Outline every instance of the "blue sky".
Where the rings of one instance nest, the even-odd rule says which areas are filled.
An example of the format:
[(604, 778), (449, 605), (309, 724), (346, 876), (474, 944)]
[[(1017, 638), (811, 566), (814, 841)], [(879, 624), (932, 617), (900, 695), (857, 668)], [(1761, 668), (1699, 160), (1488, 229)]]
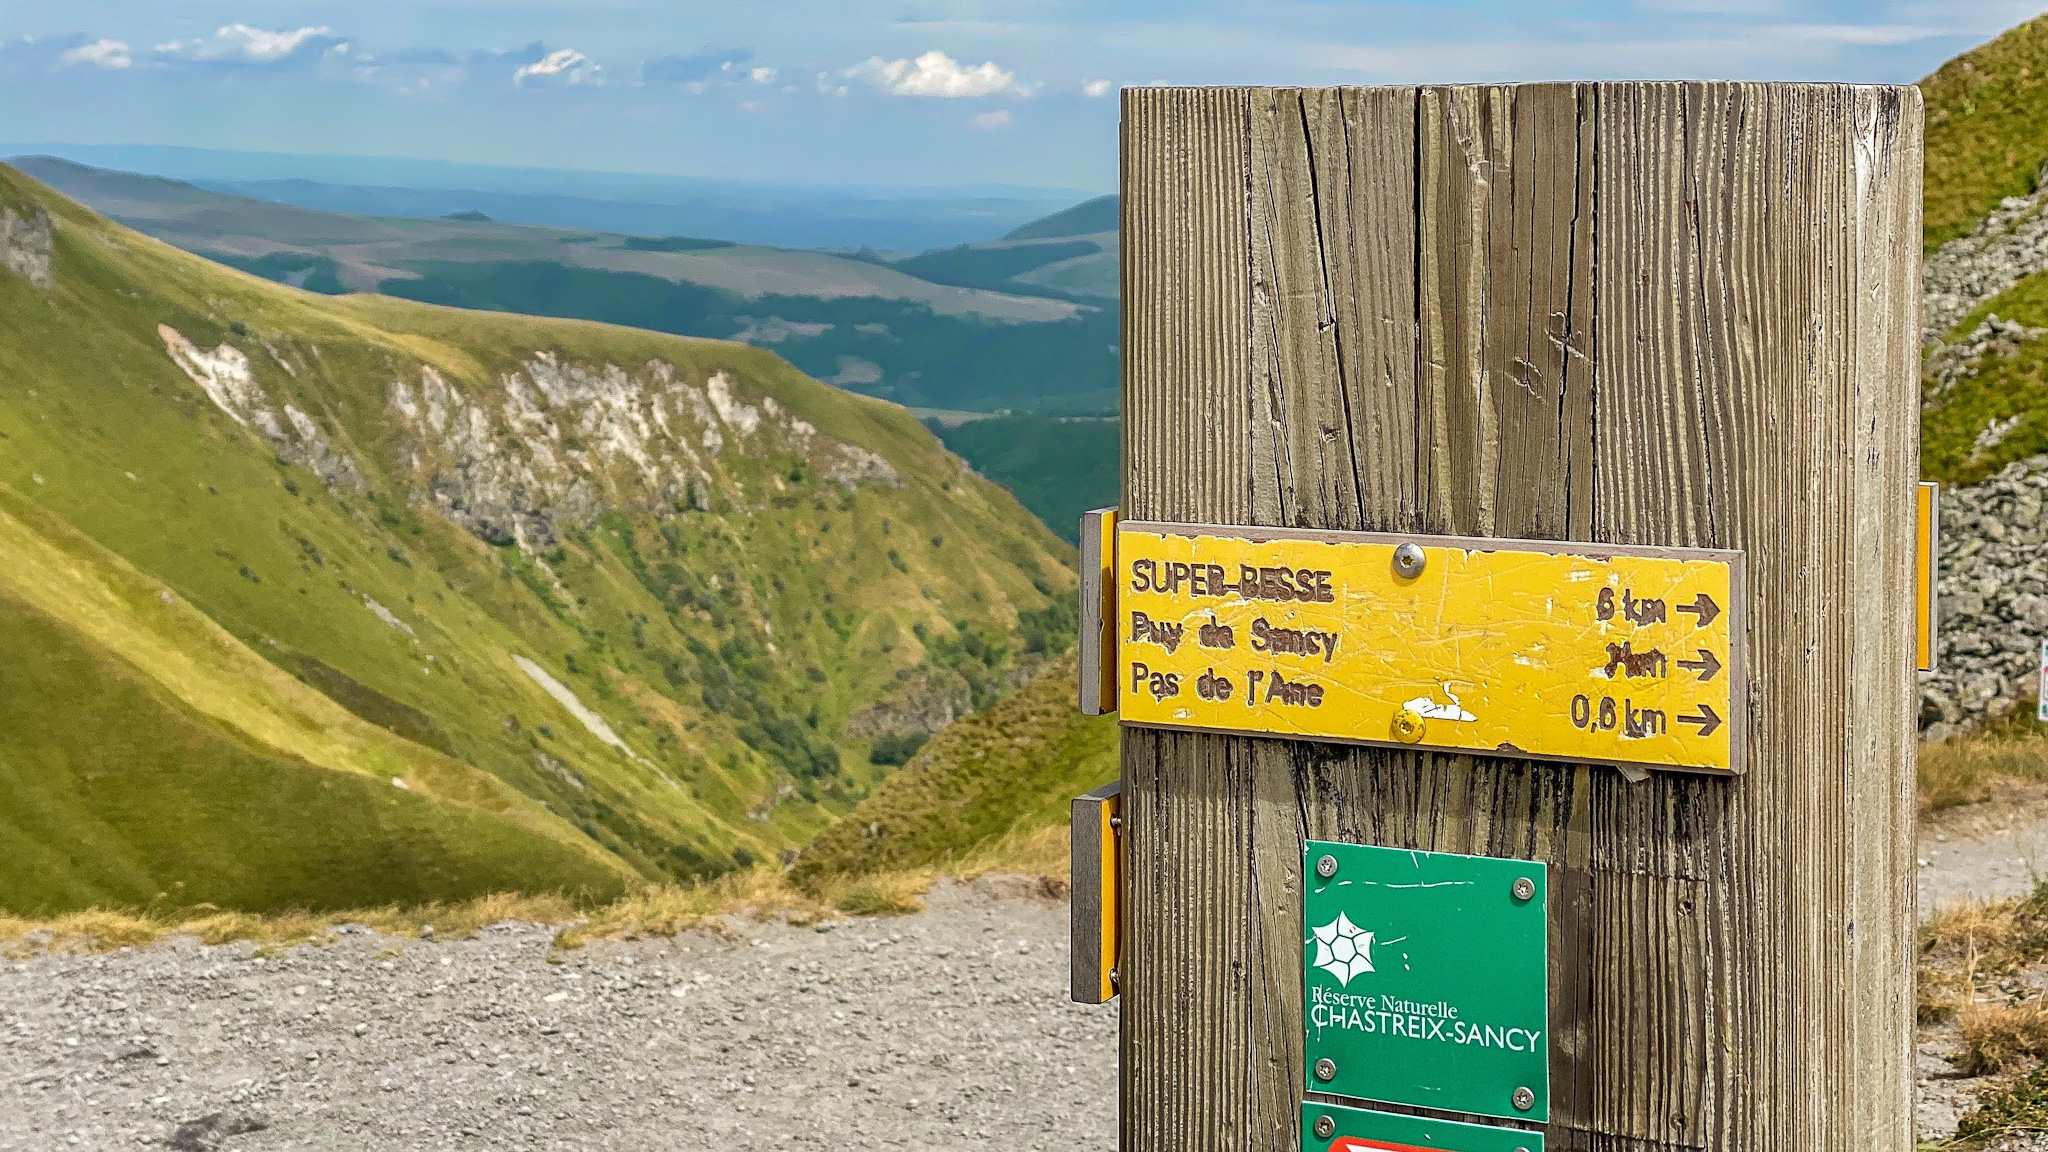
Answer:
[(2043, 1), (1642, 0), (1634, 3), (1452, 2), (1131, 3), (809, 0), (702, 3), (641, 0), (184, 0), (174, 5), (106, 0), (0, 0), (0, 139), (396, 156), (752, 180), (915, 185), (1007, 184), (1107, 190), (1115, 181), (1116, 86), (1153, 83), (1315, 84), (1582, 78), (1699, 77), (1912, 82), (1960, 51), (2048, 8)]

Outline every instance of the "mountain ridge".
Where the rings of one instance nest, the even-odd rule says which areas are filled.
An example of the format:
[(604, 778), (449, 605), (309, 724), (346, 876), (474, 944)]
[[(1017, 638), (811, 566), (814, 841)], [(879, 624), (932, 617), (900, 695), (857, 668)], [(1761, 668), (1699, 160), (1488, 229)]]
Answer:
[[(794, 848), (884, 776), (845, 722), (925, 674), (959, 676), (986, 699), (1042, 656), (1006, 639), (1026, 617), (1070, 615), (1071, 553), (998, 489), (970, 473), (901, 408), (818, 384), (765, 350), (581, 322), (463, 311), (374, 296), (321, 297), (219, 267), (115, 225), (0, 166), (0, 373), (17, 385), (0, 396), (0, 486), (24, 511), (5, 523), (48, 556), (73, 535), (104, 585), (123, 569), (144, 612), (112, 612), (90, 583), (31, 587), (33, 567), (0, 576), (16, 627), (70, 666), (122, 667), (165, 706), (165, 741), (198, 742), (191, 784), (258, 778), (284, 764), (374, 763), (379, 798), (437, 814), (437, 830), (394, 825), (369, 835), (356, 852), (497, 844), (426, 893), (354, 868), (344, 903), (459, 896), (494, 887), (601, 889), (740, 868)], [(159, 779), (148, 794), (178, 806), (213, 857), (184, 876), (142, 869), (111, 890), (51, 864), (34, 881), (41, 905), (206, 890), (257, 902), (286, 894), (232, 879), (260, 874), (225, 832), (248, 790), (185, 795)], [(26, 675), (12, 701), (49, 717), (34, 748), (0, 741), (0, 769), (16, 780), (70, 780), (43, 809), (106, 814), (114, 802), (99, 784), (127, 771), (72, 741), (91, 702), (50, 698)], [(219, 626), (229, 650), (187, 629), (153, 641), (150, 620), (175, 605)], [(198, 709), (173, 667), (225, 667)], [(0, 901), (21, 900), (31, 884), (0, 854)], [(309, 835), (347, 822), (321, 806), (300, 820)], [(315, 796), (359, 792), (359, 784), (315, 775)], [(28, 724), (0, 690), (0, 732)], [(19, 811), (0, 820), (16, 836), (35, 820)]]

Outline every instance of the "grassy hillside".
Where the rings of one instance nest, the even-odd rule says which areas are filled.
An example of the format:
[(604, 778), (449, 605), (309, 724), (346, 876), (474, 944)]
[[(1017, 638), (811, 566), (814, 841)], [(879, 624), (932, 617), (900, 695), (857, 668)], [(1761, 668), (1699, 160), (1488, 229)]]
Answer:
[(1968, 232), (1972, 225), (2003, 198), (2033, 192), (2041, 166), (2048, 161), (2048, 17), (2037, 17), (1950, 61), (1921, 82), (1926, 109), (1925, 240), (1929, 249)]
[(865, 796), (885, 773), (868, 755), (885, 724), (847, 722), (943, 676), (997, 685), (1027, 653), (1011, 634), (1056, 626), (1074, 587), (1069, 552), (999, 489), (973, 476), (904, 410), (818, 384), (767, 351), (585, 323), (458, 311), (376, 296), (320, 297), (221, 268), (114, 225), (6, 168), (0, 174), (0, 553), (0, 623), (14, 660), (0, 686), (0, 904), (21, 912), (157, 895), (254, 909), (457, 898), (502, 887), (606, 892), (637, 880), (713, 874), (785, 853)]
[(1071, 651), (1032, 682), (992, 708), (945, 729), (859, 807), (815, 839), (799, 856), (792, 878), (801, 885), (865, 874), (937, 868), (1068, 822), (1070, 798), (1117, 777), (1116, 718), (1080, 716), (1075, 703), (1076, 657)]
[[(1927, 113), (1925, 239), (1930, 250), (1973, 233), (1979, 222), (2007, 197), (2035, 194), (2048, 147), (2048, 17), (2041, 16), (1951, 60), (1922, 83)], [(1922, 470), (1925, 477), (1951, 483), (1975, 483), (2010, 461), (2048, 450), (2048, 350), (2034, 337), (1994, 338), (1946, 381), (1939, 374), (1953, 350), (1930, 359), (1922, 418)], [(1945, 345), (1968, 345), (1991, 316), (2035, 330), (2048, 325), (2048, 273), (2034, 272), (1985, 300), (1940, 338)], [(2008, 232), (2034, 227), (2038, 207), (2022, 211), (1994, 235), (1976, 236), (1930, 257), (1930, 283), (1939, 264), (1984, 259), (1975, 253), (1989, 245), (2010, 244)], [(2029, 258), (2023, 246), (2005, 259), (2020, 262), (2022, 272)], [(1984, 273), (1972, 271), (1959, 280), (1965, 286)], [(1955, 276), (1951, 273), (1940, 282), (1953, 292)]]

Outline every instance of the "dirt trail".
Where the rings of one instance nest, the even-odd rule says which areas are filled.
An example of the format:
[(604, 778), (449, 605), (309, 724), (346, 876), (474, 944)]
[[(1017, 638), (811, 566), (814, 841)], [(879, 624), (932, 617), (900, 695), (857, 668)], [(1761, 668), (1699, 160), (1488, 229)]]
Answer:
[(1936, 813), (1922, 821), (1918, 842), (1919, 911), (1924, 918), (1955, 902), (2013, 898), (2030, 894), (2038, 880), (2048, 879), (2048, 786), (2000, 783), (1988, 801)]
[(189, 941), (96, 957), (51, 957), (0, 968), (0, 1149), (156, 1147), (363, 1150), (543, 1148), (642, 1149), (1106, 1149), (1115, 1147), (1115, 1009), (1073, 1006), (1066, 997), (1065, 909), (1017, 886), (990, 881), (935, 890), (929, 911), (914, 917), (846, 922), (830, 930), (751, 924), (730, 937), (695, 931), (672, 939), (595, 943), (552, 962), (549, 929), (506, 924), (465, 942), (404, 941), (365, 932), (262, 959), (247, 944), (208, 948)]

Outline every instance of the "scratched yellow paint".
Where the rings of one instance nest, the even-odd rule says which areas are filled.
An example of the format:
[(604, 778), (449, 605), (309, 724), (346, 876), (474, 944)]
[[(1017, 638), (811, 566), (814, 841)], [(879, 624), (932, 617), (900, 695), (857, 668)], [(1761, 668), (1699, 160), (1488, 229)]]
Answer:
[[(1742, 709), (1730, 700), (1742, 682), (1740, 553), (1354, 533), (1294, 533), (1123, 522), (1116, 538), (1118, 699), (1122, 721), (1137, 724), (1714, 771), (1742, 771)], [(1421, 545), (1424, 565), (1412, 578), (1397, 572), (1394, 553), (1403, 542)]]

